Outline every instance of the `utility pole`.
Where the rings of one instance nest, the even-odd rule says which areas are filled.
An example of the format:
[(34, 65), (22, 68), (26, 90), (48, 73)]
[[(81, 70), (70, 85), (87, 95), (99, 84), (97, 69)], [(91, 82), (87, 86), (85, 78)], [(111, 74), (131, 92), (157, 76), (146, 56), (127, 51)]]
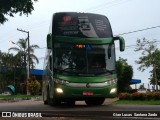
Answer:
[(26, 85), (27, 89), (27, 95), (29, 95), (28, 84), (28, 80), (30, 76), (30, 49), (29, 51), (30, 42), (29, 37), (30, 37), (29, 35), (29, 31), (27, 31), (20, 29), (17, 28), (17, 30), (22, 32), (27, 33), (28, 37), (27, 36), (28, 42), (28, 53), (27, 66), (27, 87)]
[(158, 84), (157, 75), (156, 71), (157, 67), (155, 64), (153, 68), (154, 70), (153, 69), (155, 77), (155, 79), (154, 77), (156, 86), (156, 91), (158, 91)]

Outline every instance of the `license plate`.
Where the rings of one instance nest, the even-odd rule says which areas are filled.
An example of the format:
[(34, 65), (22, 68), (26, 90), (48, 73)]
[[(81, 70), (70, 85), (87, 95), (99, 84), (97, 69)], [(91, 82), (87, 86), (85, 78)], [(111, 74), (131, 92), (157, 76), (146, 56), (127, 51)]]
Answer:
[(85, 96), (91, 96), (95, 94), (91, 91), (84, 91), (83, 94)]

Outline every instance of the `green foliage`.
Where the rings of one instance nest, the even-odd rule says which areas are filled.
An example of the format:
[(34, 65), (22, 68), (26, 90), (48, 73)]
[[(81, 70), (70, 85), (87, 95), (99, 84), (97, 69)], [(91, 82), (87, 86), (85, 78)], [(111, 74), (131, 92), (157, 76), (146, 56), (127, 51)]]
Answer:
[[(26, 70), (27, 62), (28, 50), (27, 46), (26, 39), (21, 39), (16, 43), (17, 47), (13, 47), (9, 49), (9, 51), (12, 50), (16, 51), (18, 53), (15, 55), (11, 54), (8, 52), (9, 53), (1, 52), (0, 50), (0, 68), (2, 71), (0, 73), (0, 87), (1, 91), (4, 91), (7, 85), (15, 85), (16, 91), (16, 93), (25, 93), (26, 86), (22, 86), (24, 82), (26, 79)], [(29, 47), (30, 53), (30, 64), (33, 69), (35, 64), (34, 60), (35, 61), (38, 63), (38, 59), (34, 54), (34, 49), (40, 47), (37, 45), (32, 45)]]
[(33, 1), (39, 1), (37, 0), (1, 0), (0, 3), (0, 23), (2, 24), (9, 19), (6, 18), (6, 15), (13, 17), (14, 17), (14, 14), (19, 13), (19, 15), (22, 15), (23, 14), (28, 16), (28, 14), (32, 14), (31, 13), (34, 9), (33, 5)]
[(136, 61), (135, 62), (140, 65), (138, 69), (141, 71), (143, 71), (147, 68), (152, 67), (153, 69), (149, 72), (152, 73), (151, 76), (150, 80), (151, 79), (150, 83), (154, 85), (155, 85), (158, 77), (159, 80), (160, 76), (160, 68), (159, 70), (160, 66), (160, 50), (157, 48), (156, 43), (158, 41), (154, 40), (150, 41), (145, 38), (141, 39), (143, 40), (138, 39), (137, 42), (137, 49), (136, 47), (135, 51), (141, 51), (142, 56), (138, 58), (140, 59)]
[(29, 92), (30, 90), (31, 95), (35, 95), (38, 94), (39, 91), (41, 86), (40, 83), (41, 82), (37, 82), (39, 81), (34, 78), (36, 77), (32, 77), (32, 80), (31, 78), (27, 84)]
[[(2, 52), (0, 50), (0, 70), (1, 68), (0, 75), (0, 88), (2, 93), (6, 88), (6, 86), (12, 84), (10, 85), (14, 85), (14, 83), (17, 83), (17, 79), (16, 78), (17, 78), (21, 79), (22, 73), (22, 69), (21, 71), (19, 65), (20, 61), (18, 62), (17, 63), (16, 56), (13, 56), (13, 54)], [(18, 68), (19, 66), (19, 70)], [(15, 76), (16, 74), (16, 77)]]
[(160, 100), (119, 100), (113, 103), (116, 104), (125, 104), (138, 105), (160, 105)]
[(13, 54), (11, 54), (3, 52), (0, 51), (0, 66), (10, 66), (8, 67), (13, 66), (14, 66), (14, 62), (13, 64), (14, 61), (14, 57)]
[(133, 74), (133, 70), (132, 66), (128, 65), (127, 60), (122, 58), (118, 58), (120, 59), (116, 62), (117, 73), (118, 81), (118, 92), (122, 92), (127, 91), (130, 87), (129, 88), (130, 81), (132, 78)]
[(135, 48), (135, 51), (141, 51), (142, 55), (139, 59), (139, 60), (136, 61), (137, 64), (140, 64), (139, 69), (139, 70), (143, 71), (147, 68), (154, 65), (155, 64), (156, 64), (157, 59), (155, 59), (155, 53), (153, 52), (157, 51), (156, 44), (155, 45), (156, 41), (150, 41), (145, 38), (141, 39), (143, 40), (138, 39), (137, 42), (137, 48)]
[(33, 98), (39, 97), (39, 96), (25, 95), (17, 94), (19, 95), (0, 95), (0, 98), (4, 100), (14, 99), (18, 99), (27, 100)]
[[(28, 55), (28, 50), (31, 52), (29, 52), (30, 54), (30, 59), (29, 59), (30, 61), (30, 65), (33, 69), (35, 66), (35, 60), (37, 64), (38, 62), (39, 64), (39, 62), (38, 58), (34, 55), (34, 51), (37, 47), (38, 48), (40, 47), (37, 45), (30, 45), (28, 49), (27, 44), (27, 39), (18, 39), (20, 40), (16, 43), (14, 43), (18, 46), (16, 47), (12, 47), (8, 49), (11, 50), (12, 50), (17, 52), (16, 57), (17, 55), (17, 60), (21, 61), (21, 64), (23, 68), (26, 68), (27, 64), (27, 62), (26, 64), (28, 57), (27, 59)], [(17, 63), (19, 63), (18, 61)]]

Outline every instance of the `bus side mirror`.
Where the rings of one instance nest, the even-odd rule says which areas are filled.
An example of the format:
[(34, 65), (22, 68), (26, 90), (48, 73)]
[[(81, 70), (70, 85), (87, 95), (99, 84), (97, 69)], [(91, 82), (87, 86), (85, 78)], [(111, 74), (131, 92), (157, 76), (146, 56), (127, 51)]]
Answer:
[(120, 36), (117, 36), (112, 39), (114, 40), (119, 40), (120, 50), (120, 51), (124, 51), (125, 49), (125, 42), (124, 38)]
[(52, 36), (53, 35), (49, 34), (47, 36), (47, 47), (48, 49), (52, 49)]

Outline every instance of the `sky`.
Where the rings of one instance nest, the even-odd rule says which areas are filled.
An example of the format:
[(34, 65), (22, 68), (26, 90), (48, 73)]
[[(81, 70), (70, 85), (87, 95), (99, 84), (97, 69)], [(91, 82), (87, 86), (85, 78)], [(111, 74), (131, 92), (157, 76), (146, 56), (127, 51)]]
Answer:
[[(11, 17), (7, 16), (9, 20), (2, 25), (0, 25), (0, 50), (3, 52), (8, 52), (8, 48), (15, 47), (15, 45), (9, 43), (10, 40), (16, 42), (21, 38), (27, 38), (27, 34), (16, 30), (18, 28), (29, 32), (30, 38), (30, 44), (35, 44), (39, 45), (40, 49), (36, 49), (35, 52), (36, 55), (39, 59), (40, 63), (36, 65), (36, 69), (43, 69), (43, 64), (45, 55), (46, 43), (46, 37), (49, 30), (50, 20), (51, 22), (51, 16), (56, 12), (84, 12), (101, 14), (107, 16), (110, 22), (112, 29), (114, 35), (125, 33), (152, 27), (160, 26), (160, 0), (66, 0), (40, 0), (34, 3), (34, 10), (31, 15), (26, 16), (24, 15), (20, 16), (16, 13), (15, 17)], [(160, 27), (156, 28), (134, 33), (129, 34), (121, 35), (125, 39), (126, 45), (126, 50), (123, 52), (119, 52), (119, 44), (120, 43), (116, 42), (116, 58), (123, 57), (121, 58), (127, 59), (128, 64), (132, 66), (134, 71), (133, 79), (139, 79), (147, 86), (149, 82), (148, 78), (150, 77), (150, 72), (151, 68), (147, 69), (143, 72), (136, 70), (140, 66), (134, 62), (137, 61), (141, 54), (140, 52), (134, 52), (135, 47), (137, 39), (141, 39), (145, 37), (147, 39), (151, 41), (154, 40), (160, 41)], [(160, 47), (159, 43), (157, 43), (157, 47)]]

